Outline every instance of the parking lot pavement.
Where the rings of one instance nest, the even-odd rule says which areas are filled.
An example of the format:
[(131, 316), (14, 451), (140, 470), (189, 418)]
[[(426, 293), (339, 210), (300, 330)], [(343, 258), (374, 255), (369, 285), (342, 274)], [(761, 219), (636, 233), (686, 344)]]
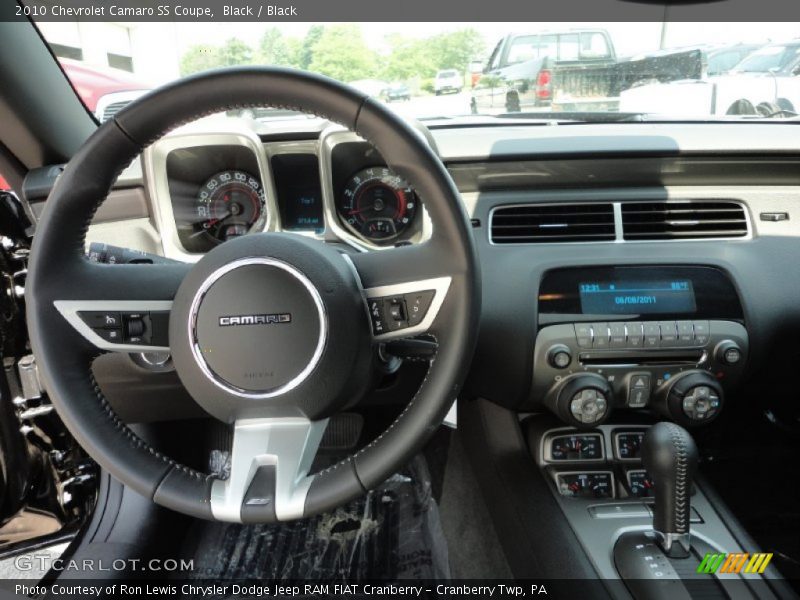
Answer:
[(388, 106), (405, 117), (418, 117), (466, 115), (470, 113), (470, 95), (467, 91), (456, 94), (447, 94), (439, 96), (431, 95), (414, 97), (409, 101), (392, 102)]

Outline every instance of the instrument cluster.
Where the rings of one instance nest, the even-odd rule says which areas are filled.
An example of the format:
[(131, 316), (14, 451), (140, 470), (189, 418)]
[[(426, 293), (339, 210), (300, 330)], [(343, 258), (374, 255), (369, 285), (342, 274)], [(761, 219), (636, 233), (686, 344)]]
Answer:
[(313, 142), (285, 142), (229, 144), (212, 143), (183, 147), (179, 143), (166, 154), (164, 167), (171, 210), (168, 221), (174, 221), (179, 253), (201, 254), (232, 238), (264, 231), (288, 231), (306, 234), (330, 241), (340, 240), (369, 249), (419, 241), (423, 230), (421, 201), (414, 189), (388, 166), (374, 147), (353, 134), (337, 132), (345, 137), (330, 145)]

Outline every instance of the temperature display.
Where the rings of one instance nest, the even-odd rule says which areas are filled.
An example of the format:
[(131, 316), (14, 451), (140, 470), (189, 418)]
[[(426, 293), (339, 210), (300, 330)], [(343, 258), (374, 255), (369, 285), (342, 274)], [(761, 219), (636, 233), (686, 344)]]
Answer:
[(586, 282), (579, 284), (581, 309), (584, 314), (650, 314), (654, 313), (669, 314), (694, 313), (696, 309), (695, 296), (691, 280), (626, 280), (620, 281)]

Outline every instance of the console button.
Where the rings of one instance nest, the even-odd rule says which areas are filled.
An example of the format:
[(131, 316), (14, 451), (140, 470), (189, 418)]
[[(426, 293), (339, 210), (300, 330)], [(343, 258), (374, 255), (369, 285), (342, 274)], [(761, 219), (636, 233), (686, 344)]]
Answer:
[(659, 323), (660, 329), (661, 340), (660, 347), (669, 347), (676, 346), (678, 342), (677, 326), (675, 321), (663, 321)]
[(649, 373), (639, 373), (630, 375), (627, 403), (630, 408), (638, 408), (646, 406), (650, 397), (650, 386), (651, 378)]
[(625, 323), (627, 346), (629, 348), (641, 348), (643, 344), (643, 330), (642, 323), (638, 322)]
[(708, 321), (704, 320), (704, 321), (693, 321), (695, 345), (702, 346), (706, 345), (709, 341), (710, 337), (710, 329)]
[(605, 349), (609, 347), (609, 328), (608, 323), (592, 323), (593, 339), (593, 348), (598, 349)]
[(579, 347), (584, 348), (592, 348), (592, 329), (590, 325), (585, 323), (576, 323), (574, 325), (576, 337), (576, 341)]
[(98, 328), (117, 329), (122, 327), (122, 322), (120, 313), (115, 311), (80, 311), (80, 316), (84, 321), (88, 325), (92, 328)]
[(660, 345), (660, 336), (661, 334), (659, 324), (656, 322), (643, 322), (644, 346), (646, 348), (658, 348)]
[(422, 322), (430, 306), (435, 295), (435, 290), (426, 290), (424, 291), (411, 293), (405, 295), (405, 299), (407, 310), (408, 325), (411, 327), (415, 326)]
[(692, 345), (694, 342), (694, 332), (693, 323), (690, 321), (678, 321), (677, 323), (678, 341), (680, 346)]
[(612, 348), (622, 348), (626, 347), (626, 332), (624, 323), (609, 323), (609, 346)]

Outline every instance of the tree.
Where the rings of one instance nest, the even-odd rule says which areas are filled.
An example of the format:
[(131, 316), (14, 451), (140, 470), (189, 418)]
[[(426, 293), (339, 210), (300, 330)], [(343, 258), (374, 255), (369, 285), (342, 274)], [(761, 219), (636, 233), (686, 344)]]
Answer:
[(388, 80), (406, 81), (415, 77), (433, 77), (437, 67), (432, 58), (426, 51), (428, 40), (422, 39), (408, 38), (394, 33), (388, 39), (391, 51), (384, 62), (383, 75)]
[(312, 46), (312, 59), (308, 69), (345, 82), (372, 77), (377, 69), (377, 54), (365, 44), (359, 25), (346, 24), (332, 26), (325, 28), (317, 42)]
[(253, 60), (253, 52), (252, 48), (242, 41), (236, 38), (229, 38), (226, 42), (220, 49), (220, 60), (223, 66), (232, 66), (252, 64)]
[(456, 69), (460, 72), (466, 72), (470, 62), (477, 57), (481, 55), (485, 47), (483, 37), (476, 29), (468, 28), (452, 32), (440, 34), (431, 38), (428, 42), (428, 50), (435, 63), (437, 69)]
[(324, 26), (318, 25), (313, 25), (308, 30), (304, 39), (303, 40), (298, 57), (298, 67), (302, 69), (308, 69), (313, 59), (314, 48), (321, 38), (325, 29)]
[(180, 64), (180, 72), (182, 76), (214, 68), (221, 66), (219, 48), (206, 44), (191, 46), (182, 57)]
[(299, 66), (301, 42), (297, 39), (284, 37), (280, 29), (274, 27), (266, 30), (260, 41), (257, 57), (259, 63), (268, 65), (281, 66), (289, 66), (294, 67)]

